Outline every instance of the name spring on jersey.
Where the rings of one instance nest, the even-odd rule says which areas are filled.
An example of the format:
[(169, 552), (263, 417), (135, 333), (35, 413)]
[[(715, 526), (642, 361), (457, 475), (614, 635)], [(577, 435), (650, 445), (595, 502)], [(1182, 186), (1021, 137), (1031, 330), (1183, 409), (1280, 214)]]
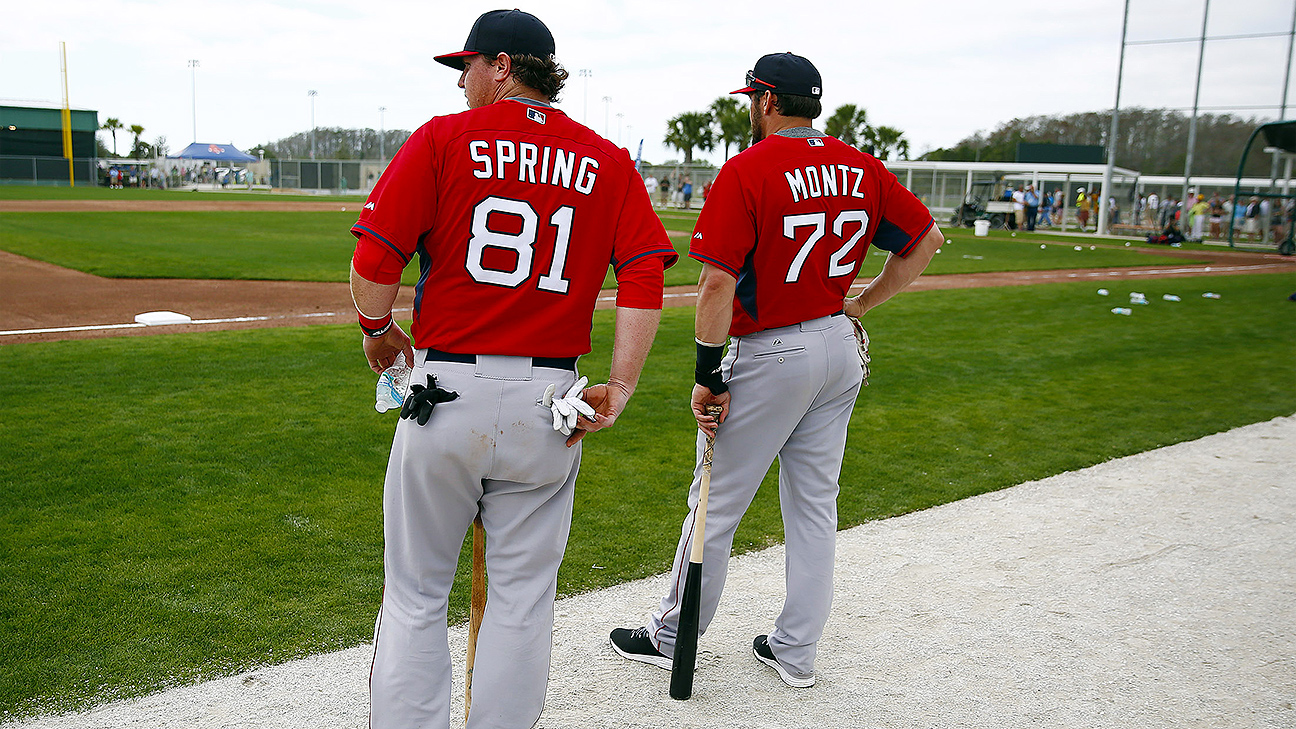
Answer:
[(495, 178), (501, 180), (516, 176), (517, 181), (533, 184), (546, 184), (575, 190), (584, 195), (590, 195), (597, 180), (598, 160), (588, 156), (581, 156), (578, 164), (576, 153), (526, 142), (518, 143), (508, 139), (496, 139), (493, 143), (480, 139), (469, 142), (469, 154), (476, 166), (471, 167), (474, 177), (481, 179)]

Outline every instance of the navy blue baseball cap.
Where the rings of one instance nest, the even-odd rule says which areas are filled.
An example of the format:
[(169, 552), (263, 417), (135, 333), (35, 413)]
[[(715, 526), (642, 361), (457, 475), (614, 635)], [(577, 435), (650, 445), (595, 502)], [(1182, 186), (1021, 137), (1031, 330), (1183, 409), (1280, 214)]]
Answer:
[(753, 69), (746, 73), (746, 86), (729, 93), (740, 94), (761, 93), (768, 91), (778, 94), (805, 96), (818, 99), (822, 96), (822, 83), (820, 74), (811, 62), (806, 58), (788, 53), (769, 54), (760, 58)]
[(471, 29), (462, 51), (436, 56), (434, 60), (457, 70), (463, 70), (465, 57), (481, 53), (492, 58), (501, 53), (512, 55), (528, 55), (546, 59), (555, 53), (555, 42), (549, 29), (535, 16), (519, 9), (488, 11), (478, 18)]

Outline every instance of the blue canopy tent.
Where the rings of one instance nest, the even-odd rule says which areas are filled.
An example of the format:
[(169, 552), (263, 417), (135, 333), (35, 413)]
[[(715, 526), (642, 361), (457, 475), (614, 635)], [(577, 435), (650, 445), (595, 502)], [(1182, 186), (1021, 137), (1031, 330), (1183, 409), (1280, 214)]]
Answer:
[(223, 188), (228, 184), (243, 184), (251, 179), (246, 169), (234, 167), (238, 163), (258, 162), (258, 157), (247, 154), (228, 144), (200, 143), (196, 142), (189, 145), (177, 154), (168, 157), (168, 160), (187, 160), (218, 165), (213, 169), (202, 163), (198, 168), (188, 170), (189, 181), (203, 183), (219, 183)]
[(235, 162), (253, 162), (258, 160), (256, 156), (249, 155), (228, 144), (222, 145), (196, 142), (189, 145), (178, 154), (171, 156), (172, 159), (190, 159)]

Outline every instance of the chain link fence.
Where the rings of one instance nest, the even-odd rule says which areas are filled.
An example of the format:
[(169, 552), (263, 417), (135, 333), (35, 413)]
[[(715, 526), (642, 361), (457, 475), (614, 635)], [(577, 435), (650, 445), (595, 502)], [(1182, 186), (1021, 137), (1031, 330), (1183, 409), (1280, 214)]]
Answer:
[[(4, 154), (0, 159), (0, 183), (16, 185), (45, 185), (56, 186), (69, 184), (69, 170), (68, 159), (60, 157), (10, 156)], [(101, 183), (97, 160), (93, 158), (78, 158), (73, 160), (72, 168), (76, 183), (94, 186)]]

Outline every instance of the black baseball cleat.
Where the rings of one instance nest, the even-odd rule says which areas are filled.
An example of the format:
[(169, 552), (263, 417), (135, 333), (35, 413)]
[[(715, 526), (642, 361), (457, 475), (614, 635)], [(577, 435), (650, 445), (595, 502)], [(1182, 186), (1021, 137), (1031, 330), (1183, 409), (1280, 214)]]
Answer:
[(645, 626), (634, 630), (623, 628), (618, 628), (613, 630), (610, 635), (610, 643), (614, 650), (624, 658), (649, 664), (668, 670), (672, 668), (672, 659), (657, 650), (648, 636), (648, 630)]
[(807, 688), (815, 685), (815, 678), (813, 674), (803, 677), (799, 677), (792, 674), (784, 668), (774, 655), (768, 643), (768, 635), (757, 635), (753, 644), (753, 654), (757, 660), (775, 669), (784, 683), (790, 687), (797, 688)]

